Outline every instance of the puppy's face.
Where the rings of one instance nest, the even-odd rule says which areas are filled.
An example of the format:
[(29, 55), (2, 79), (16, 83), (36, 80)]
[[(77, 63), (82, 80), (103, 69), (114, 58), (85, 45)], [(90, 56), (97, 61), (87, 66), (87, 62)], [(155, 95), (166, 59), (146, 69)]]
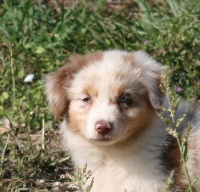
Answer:
[(147, 128), (155, 114), (155, 108), (161, 105), (162, 99), (162, 94), (159, 89), (161, 66), (141, 52), (130, 53), (121, 51), (108, 51), (95, 53), (83, 57), (77, 56), (71, 59), (71, 63), (61, 69), (57, 72), (48, 76), (46, 82), (46, 88), (47, 96), (53, 109), (55, 114), (61, 116), (65, 114), (67, 124), (67, 128), (91, 141), (107, 144), (112, 144), (126, 139), (132, 136), (137, 137)]

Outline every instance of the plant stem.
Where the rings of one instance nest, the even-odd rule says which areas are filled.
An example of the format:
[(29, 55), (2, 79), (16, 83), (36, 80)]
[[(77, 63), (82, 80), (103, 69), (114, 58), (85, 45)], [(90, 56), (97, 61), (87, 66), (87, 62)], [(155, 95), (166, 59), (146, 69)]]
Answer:
[(179, 136), (176, 130), (175, 129), (175, 133), (176, 137), (180, 152), (181, 152), (181, 158), (185, 174), (189, 187), (190, 192), (194, 191), (192, 189), (192, 187), (191, 181), (188, 171), (186, 161), (183, 155), (182, 149), (182, 145), (180, 141)]
[[(14, 107), (15, 95), (16, 95), (15, 90), (15, 84), (14, 71), (13, 62), (14, 64), (13, 53), (11, 47), (12, 46), (9, 46), (10, 60), (10, 64), (12, 76), (12, 93), (13, 91), (12, 100), (12, 104), (11, 115), (10, 122), (12, 122), (13, 118), (14, 111)], [(8, 144), (10, 140), (10, 133), (9, 131), (7, 138), (2, 152), (1, 163), (1, 167), (0, 176), (2, 176), (3, 169), (3, 165), (5, 156), (5, 152), (7, 148)]]
[(187, 167), (186, 161), (184, 157), (182, 149), (183, 145), (180, 140), (179, 135), (177, 131), (177, 128), (175, 122), (175, 114), (173, 109), (172, 108), (174, 104), (175, 103), (171, 103), (169, 98), (171, 94), (170, 95), (170, 91), (168, 87), (166, 90), (166, 91), (169, 103), (169, 108), (170, 116), (172, 121), (174, 133), (175, 133), (175, 138), (176, 136), (177, 141), (181, 156), (181, 160), (182, 160), (183, 167), (185, 174), (189, 187), (190, 192), (192, 192), (192, 187), (190, 178)]

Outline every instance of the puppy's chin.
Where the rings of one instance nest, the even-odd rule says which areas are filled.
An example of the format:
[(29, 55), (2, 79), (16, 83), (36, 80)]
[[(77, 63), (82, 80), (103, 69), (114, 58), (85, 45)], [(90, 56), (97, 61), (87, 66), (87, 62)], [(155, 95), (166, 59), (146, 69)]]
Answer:
[(109, 138), (94, 138), (92, 139), (88, 139), (90, 143), (92, 143), (94, 145), (100, 145), (105, 146), (112, 145), (118, 142), (117, 140), (111, 138), (107, 139)]

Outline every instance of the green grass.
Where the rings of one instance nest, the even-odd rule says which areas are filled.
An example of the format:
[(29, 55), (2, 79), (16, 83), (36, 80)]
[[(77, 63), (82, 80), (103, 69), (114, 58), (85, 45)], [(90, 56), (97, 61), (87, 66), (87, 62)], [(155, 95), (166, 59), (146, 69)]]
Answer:
[[(70, 180), (65, 176), (59, 176), (71, 171), (71, 165), (69, 160), (59, 148), (58, 136), (57, 132), (58, 122), (54, 122), (43, 93), (43, 75), (60, 67), (65, 61), (69, 54), (76, 52), (82, 54), (93, 50), (118, 49), (137, 50), (141, 49), (146, 51), (160, 62), (171, 67), (170, 74), (172, 79), (171, 83), (172, 89), (183, 88), (178, 94), (188, 99), (200, 99), (200, 37), (199, 33), (200, 23), (200, 0), (180, 0), (175, 1), (169, 0), (156, 1), (135, 0), (134, 4), (122, 3), (123, 7), (119, 10), (106, 4), (106, 0), (100, 0), (93, 4), (86, 0), (72, 4), (67, 1), (3, 0), (0, 3), (0, 119), (0, 128), (5, 131), (5, 120), (9, 118), (10, 128), (4, 134), (0, 134), (0, 186), (6, 191), (16, 190), (31, 191), (54, 188), (58, 180), (62, 185), (60, 189), (64, 190), (68, 188)], [(34, 74), (35, 76), (32, 82), (27, 83), (23, 81), (27, 74)]]

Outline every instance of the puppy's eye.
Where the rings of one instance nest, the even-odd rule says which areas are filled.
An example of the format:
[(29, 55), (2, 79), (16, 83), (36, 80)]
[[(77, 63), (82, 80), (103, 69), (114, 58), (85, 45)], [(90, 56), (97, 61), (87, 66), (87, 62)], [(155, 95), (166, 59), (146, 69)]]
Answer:
[(130, 106), (131, 105), (133, 101), (130, 96), (126, 95), (122, 95), (124, 96), (121, 96), (119, 100), (119, 104), (124, 105)]
[(90, 101), (92, 99), (88, 96), (86, 96), (82, 98), (81, 101), (85, 102), (86, 103)]

